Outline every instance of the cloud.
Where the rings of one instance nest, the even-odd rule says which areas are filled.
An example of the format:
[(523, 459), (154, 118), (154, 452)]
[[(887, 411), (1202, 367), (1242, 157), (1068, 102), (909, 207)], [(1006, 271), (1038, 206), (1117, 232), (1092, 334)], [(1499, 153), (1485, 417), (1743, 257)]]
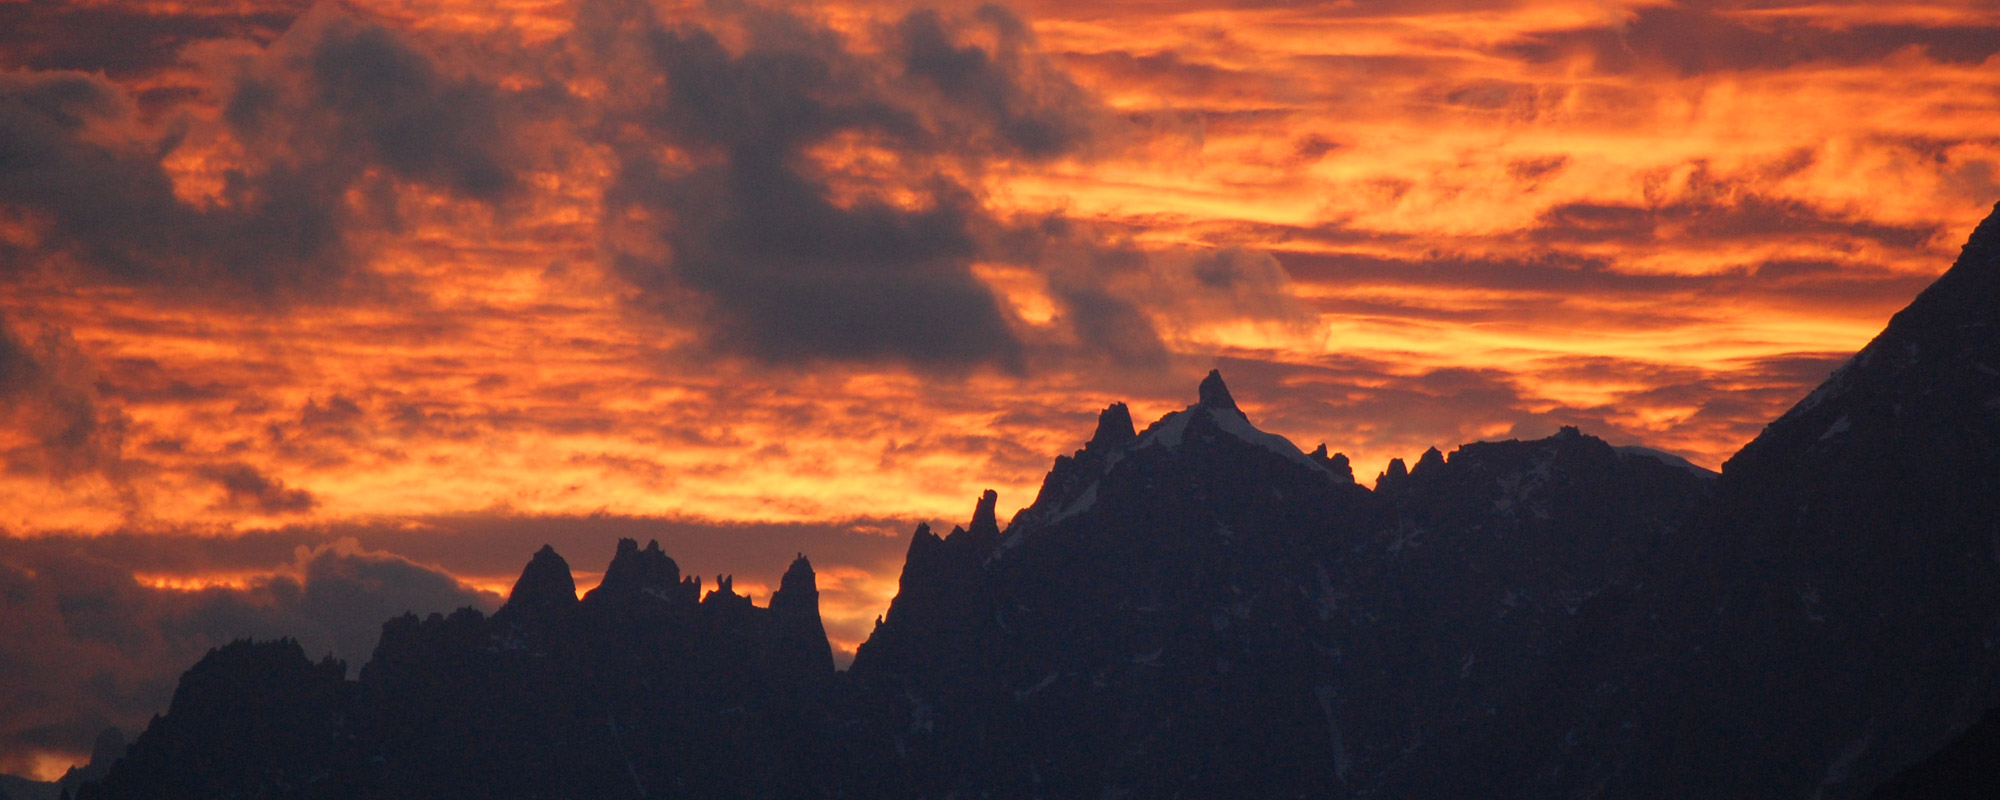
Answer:
[(251, 465), (240, 463), (204, 467), (201, 472), (225, 491), (225, 504), (230, 507), (268, 515), (299, 513), (312, 510), (318, 503), (309, 491), (287, 488), (283, 481), (268, 477)]
[[(1047, 159), (1072, 154), (1091, 145), (1100, 113), (1096, 102), (1038, 52), (1034, 36), (1025, 22), (999, 5), (981, 5), (963, 26), (954, 26), (936, 10), (918, 9), (896, 22), (891, 39), (904, 74), (936, 92), (930, 103), (944, 110), (949, 123), (937, 126), (958, 140), (950, 145), (961, 152), (988, 151), (1034, 159)], [(948, 120), (953, 111), (969, 119)]]
[[(665, 316), (692, 317), (708, 348), (776, 364), (889, 363), (952, 373), (985, 366), (1015, 373), (1027, 368), (1030, 343), (1019, 318), (974, 271), (974, 265), (1013, 258), (1035, 272), (1057, 268), (1034, 255), (1083, 245), (1082, 239), (1024, 248), (1019, 239), (1061, 238), (1070, 228), (999, 212), (982, 193), (981, 178), (1003, 164), (1085, 158), (1109, 145), (1110, 114), (1038, 51), (1031, 31), (1013, 14), (989, 5), (961, 18), (926, 10), (911, 11), (862, 41), (772, 8), (743, 6), (720, 16), (666, 23), (641, 10), (601, 2), (587, 7), (579, 39), (604, 52), (624, 54), (593, 68), (624, 82), (600, 130), (644, 131), (644, 145), (619, 143), (620, 172), (605, 201), (613, 270), (640, 290), (640, 303)], [(1120, 354), (1154, 353), (1152, 323), (1100, 280), (1056, 291), (1076, 327), (1074, 341)]]
[(495, 202), (515, 189), (518, 179), (512, 165), (524, 156), (515, 145), (507, 98), (494, 84), (479, 77), (449, 77), (433, 57), (398, 31), (323, 9), (309, 14), (264, 52), (226, 63), (229, 87), (223, 114), (236, 135), (252, 145), (307, 163), (331, 185), (354, 185), (368, 167), (378, 165), (399, 178), (441, 188), (469, 198)]
[[(434, 61), (396, 32), (323, 9), (305, 17), (268, 48), (214, 46), (202, 52), (224, 110), (221, 129), (183, 117), (161, 130), (144, 123), (129, 90), (99, 75), (53, 71), (0, 73), (0, 208), (27, 217), (26, 236), (0, 240), (0, 280), (21, 279), (28, 268), (71, 269), (86, 279), (149, 287), (177, 296), (267, 303), (333, 299), (370, 283), (364, 258), (350, 238), (396, 211), (378, 185), (385, 180), (402, 180), (478, 201), (497, 202), (515, 187), (509, 126), (499, 90), (475, 80), (446, 78)], [(169, 159), (233, 150), (241, 154), (200, 197), (183, 196), (188, 187), (167, 167)]]
[(383, 620), (408, 610), (423, 613), (473, 606), (491, 610), (499, 598), (473, 592), (442, 572), (388, 554), (363, 550), (350, 540), (300, 548), (281, 570), (199, 590), (155, 589), (134, 576), (145, 564), (72, 541), (54, 540), (0, 540), (0, 672), (11, 677), (0, 686), (0, 772), (22, 772), (38, 753), (85, 754), (98, 730), (114, 724), (135, 732), (164, 707), (181, 673), (207, 649), (240, 637), (296, 636), (310, 653), (332, 653), (356, 667), (372, 649)]
[[(978, 153), (950, 153), (943, 145), (952, 132), (906, 85), (891, 63), (852, 52), (842, 37), (773, 10), (750, 9), (729, 20), (749, 41), (734, 53), (709, 28), (651, 22), (635, 44), (634, 72), (665, 78), (637, 106), (612, 117), (606, 124), (639, 123), (655, 144), (684, 148), (697, 157), (689, 168), (661, 162), (654, 148), (625, 148), (618, 182), (606, 195), (611, 219), (644, 211), (657, 251), (617, 253), (614, 265), (662, 314), (683, 311), (691, 291), (705, 308), (705, 329), (714, 347), (779, 363), (897, 361), (925, 367), (1021, 366), (1021, 346), (991, 291), (971, 274), (990, 215), (966, 185), (928, 169), (958, 155), (977, 161)], [(914, 73), (942, 90), (962, 81), (986, 92), (974, 110), (993, 139), (1038, 154), (1051, 154), (1067, 144), (1057, 133), (1030, 133), (1037, 125), (982, 50), (953, 50), (938, 43), (940, 21), (914, 16), (906, 32)], [(905, 163), (884, 177), (890, 184), (842, 198), (842, 176), (813, 157), (816, 148), (883, 147)]]
[(1937, 62), (1973, 65), (2000, 51), (1995, 26), (1947, 23), (1935, 25), (1870, 23), (1829, 25), (1808, 15), (1786, 16), (1745, 14), (1715, 2), (1642, 7), (1631, 18), (1612, 25), (1528, 34), (1502, 49), (1534, 63), (1551, 61), (1573, 54), (1587, 55), (1599, 73), (1624, 73), (1646, 69), (1666, 69), (1681, 75), (1698, 75), (1722, 72), (1780, 70), (1809, 63), (1852, 64), (1877, 62), (1903, 51), (1915, 51)]
[(65, 330), (47, 327), (31, 340), (18, 334), (0, 314), (0, 431), (19, 431), (27, 440), (0, 453), (0, 466), (11, 472), (27, 471), (61, 480), (88, 472), (118, 473), (126, 421), (121, 415), (100, 405), (94, 385), (95, 369)]
[(198, 42), (228, 37), (268, 41), (279, 35), (304, 9), (304, 3), (262, 3), (238, 8), (128, 8), (110, 4), (10, 3), (0, 7), (0, 68), (91, 71), (102, 70), (114, 79), (150, 75), (175, 64), (183, 47)]

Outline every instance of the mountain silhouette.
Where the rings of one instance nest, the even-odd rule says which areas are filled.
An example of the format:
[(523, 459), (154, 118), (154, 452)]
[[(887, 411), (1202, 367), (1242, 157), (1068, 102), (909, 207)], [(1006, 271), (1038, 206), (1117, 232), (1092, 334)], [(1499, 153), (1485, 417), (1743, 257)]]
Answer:
[(1480, 769), (1453, 772), (1486, 796), (1723, 797), (1857, 797), (1938, 747), (2000, 698), (2000, 397), (2000, 215), (1979, 226), (1953, 266), (1835, 374), (1724, 464), (1712, 513), (1685, 536), (1645, 554), (1631, 587), (1593, 602), (1575, 639), (1541, 682), (1465, 752), (1480, 752)]
[(112, 764), (124, 755), (127, 744), (124, 732), (115, 727), (107, 727), (100, 732), (94, 741), (91, 755), (85, 764), (69, 768), (64, 774), (54, 781), (36, 781), (11, 775), (0, 775), (0, 800), (61, 800), (74, 794), (83, 783), (98, 780), (106, 774)]
[(1855, 797), (1992, 778), (1992, 726), (1967, 728), (2000, 699), (2000, 224), (2000, 220), (1981, 224), (1955, 265), (1839, 371), (1713, 474), (1646, 448), (1616, 447), (1571, 427), (1545, 439), (1474, 443), (1390, 463), (1372, 489), (1355, 483), (1348, 458), (1259, 430), (1215, 371), (1199, 383), (1195, 403), (1138, 429), (1124, 404), (1107, 407), (1082, 449), (1056, 458), (1037, 496), (1002, 526), (994, 492), (977, 499), (968, 523), (941, 536), (922, 524), (914, 531), (894, 601), (845, 673), (833, 670), (811, 564), (800, 555), (765, 608), (736, 593), (726, 575), (708, 592), (656, 546), (622, 540), (600, 586), (579, 601), (567, 563), (549, 547), (533, 554), (503, 609), (392, 619), (355, 681), (337, 661), (312, 662), (290, 641), (220, 647), (185, 675), (170, 707), (80, 799), (204, 797), (1515, 797)]

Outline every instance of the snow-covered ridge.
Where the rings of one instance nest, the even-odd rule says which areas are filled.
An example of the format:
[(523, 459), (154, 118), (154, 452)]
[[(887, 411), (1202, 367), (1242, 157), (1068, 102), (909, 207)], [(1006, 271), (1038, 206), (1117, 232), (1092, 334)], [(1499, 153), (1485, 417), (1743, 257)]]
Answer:
[(1670, 466), (1682, 469), (1704, 478), (1716, 477), (1717, 473), (1699, 466), (1677, 455), (1639, 445), (1615, 446), (1613, 449), (1620, 454), (1653, 459)]
[(1239, 411), (1233, 408), (1219, 408), (1202, 404), (1196, 404), (1180, 411), (1171, 412), (1141, 434), (1133, 448), (1143, 448), (1156, 445), (1172, 450), (1177, 449), (1184, 439), (1186, 428), (1196, 415), (1206, 415), (1219, 429), (1244, 442), (1258, 446), (1331, 477), (1332, 473), (1283, 436), (1258, 429)]

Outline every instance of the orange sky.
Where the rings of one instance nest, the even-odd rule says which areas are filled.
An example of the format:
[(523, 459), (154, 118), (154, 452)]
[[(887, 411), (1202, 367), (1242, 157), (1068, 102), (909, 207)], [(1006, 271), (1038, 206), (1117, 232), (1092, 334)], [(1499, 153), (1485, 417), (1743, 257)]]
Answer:
[[(33, 583), (39, 559), (86, 551), (142, 593), (255, 592), (277, 580), (309, 581), (316, 553), (442, 572), (475, 589), (503, 590), (538, 539), (559, 542), (588, 586), (618, 535), (663, 536), (682, 566), (764, 594), (794, 548), (815, 557), (836, 645), (851, 649), (892, 595), (902, 540), (918, 520), (960, 523), (983, 488), (1025, 506), (1054, 456), (1081, 445), (1099, 407), (1122, 399), (1143, 422), (1191, 402), (1194, 380), (1219, 365), (1252, 420), (1297, 442), (1349, 453), (1364, 484), (1392, 459), (1478, 439), (1543, 436), (1568, 423), (1618, 444), (1645, 443), (1713, 468), (1863, 343), (1944, 266), (2000, 193), (2000, 11), (1985, 3), (1344, 0), (1324, 3), (1101, 2), (788, 4), (414, 0), (290, 5), (223, 1), (0, 3), (0, 493), (0, 534), (43, 549), (0, 551), (0, 568)], [(50, 771), (61, 746), (0, 733), (0, 768)], [(156, 541), (141, 558), (102, 542)]]

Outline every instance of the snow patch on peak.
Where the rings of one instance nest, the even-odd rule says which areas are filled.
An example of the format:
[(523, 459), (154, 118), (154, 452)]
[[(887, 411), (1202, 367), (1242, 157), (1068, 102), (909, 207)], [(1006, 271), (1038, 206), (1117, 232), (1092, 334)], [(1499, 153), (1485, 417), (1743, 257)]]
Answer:
[(1615, 451), (1623, 455), (1647, 458), (1652, 459), (1673, 467), (1679, 468), (1704, 478), (1716, 477), (1717, 473), (1701, 467), (1682, 457), (1666, 452), (1638, 445), (1614, 446)]
[(1156, 444), (1171, 450), (1178, 448), (1184, 439), (1187, 426), (1196, 414), (1204, 414), (1221, 430), (1242, 441), (1261, 447), (1308, 468), (1331, 477), (1332, 473), (1283, 436), (1259, 430), (1240, 413), (1227, 413), (1209, 405), (1196, 404), (1181, 411), (1169, 413), (1140, 436), (1136, 446), (1141, 448)]

